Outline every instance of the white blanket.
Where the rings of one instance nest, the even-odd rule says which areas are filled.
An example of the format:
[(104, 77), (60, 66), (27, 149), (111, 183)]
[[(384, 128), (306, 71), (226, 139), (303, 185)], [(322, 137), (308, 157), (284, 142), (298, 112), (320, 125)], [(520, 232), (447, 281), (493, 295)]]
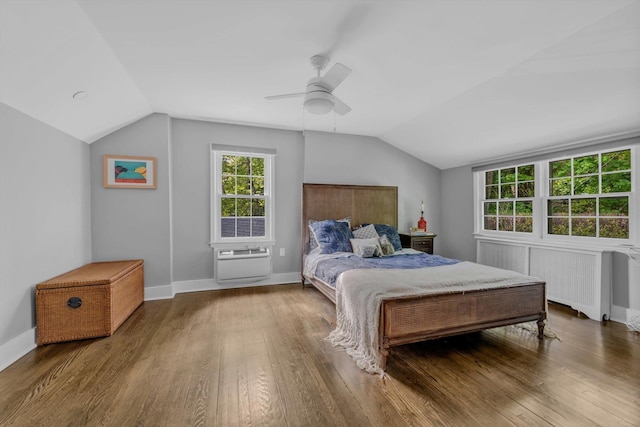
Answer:
[(334, 346), (343, 347), (360, 368), (370, 373), (385, 374), (380, 367), (380, 356), (378, 352), (378, 328), (380, 304), (383, 299), (412, 295), (421, 295), (446, 292), (458, 292), (505, 287), (535, 282), (540, 280), (510, 271), (468, 262), (462, 262), (454, 265), (405, 270), (385, 269), (368, 269), (352, 270), (342, 273), (338, 278), (336, 284), (336, 303), (337, 325), (328, 338)]

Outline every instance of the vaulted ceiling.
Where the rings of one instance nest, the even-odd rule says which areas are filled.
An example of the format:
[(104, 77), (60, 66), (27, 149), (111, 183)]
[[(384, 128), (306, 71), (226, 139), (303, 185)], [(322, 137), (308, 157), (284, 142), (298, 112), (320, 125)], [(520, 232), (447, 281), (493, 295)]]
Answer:
[[(243, 0), (0, 0), (0, 101), (88, 143), (155, 111), (172, 116), (296, 130), (304, 129), (375, 136), (442, 169), (583, 140), (640, 132), (640, 0), (457, 0), (453, 1)], [(314, 73), (308, 59), (317, 53), (330, 56), (329, 68), (338, 61), (354, 70), (334, 92), (353, 109), (346, 115), (314, 115), (303, 112), (301, 99), (265, 100), (265, 96), (302, 91)], [(74, 101), (72, 94), (86, 90), (87, 98)]]

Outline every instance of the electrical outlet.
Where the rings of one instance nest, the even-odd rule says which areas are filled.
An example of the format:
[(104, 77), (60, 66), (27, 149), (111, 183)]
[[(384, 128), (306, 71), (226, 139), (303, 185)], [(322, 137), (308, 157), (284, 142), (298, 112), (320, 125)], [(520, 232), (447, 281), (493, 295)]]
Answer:
[(280, 248), (280, 256), (285, 256), (285, 248)]

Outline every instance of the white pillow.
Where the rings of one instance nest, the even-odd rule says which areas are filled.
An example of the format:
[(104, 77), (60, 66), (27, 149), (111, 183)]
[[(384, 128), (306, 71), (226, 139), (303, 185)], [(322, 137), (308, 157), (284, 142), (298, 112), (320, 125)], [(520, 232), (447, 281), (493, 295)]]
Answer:
[(380, 237), (377, 232), (373, 224), (370, 224), (364, 227), (361, 227), (353, 231), (353, 234), (356, 239), (367, 239), (376, 238), (376, 239)]
[(382, 249), (377, 238), (372, 238), (368, 239), (350, 239), (351, 244), (354, 254), (364, 258), (368, 257), (381, 256), (383, 255)]

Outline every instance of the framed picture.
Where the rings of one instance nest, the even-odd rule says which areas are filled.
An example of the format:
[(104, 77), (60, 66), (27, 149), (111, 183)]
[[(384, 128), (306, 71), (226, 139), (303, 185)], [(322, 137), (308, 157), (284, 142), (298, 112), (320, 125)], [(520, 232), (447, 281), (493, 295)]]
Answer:
[(153, 189), (157, 188), (157, 178), (156, 174), (157, 166), (157, 159), (153, 157), (130, 156), (118, 155), (103, 155), (103, 183), (105, 188), (118, 188)]

